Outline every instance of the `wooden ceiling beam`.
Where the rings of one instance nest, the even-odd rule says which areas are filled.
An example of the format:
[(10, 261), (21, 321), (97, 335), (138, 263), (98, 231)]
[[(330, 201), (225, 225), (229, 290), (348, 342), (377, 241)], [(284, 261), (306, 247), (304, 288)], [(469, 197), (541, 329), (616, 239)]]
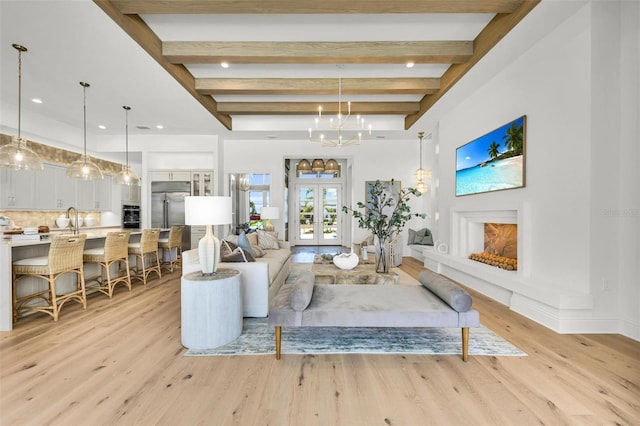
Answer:
[(138, 15), (124, 15), (115, 7), (112, 1), (108, 0), (94, 0), (94, 3), (98, 6), (154, 59), (179, 83), (224, 126), (231, 131), (232, 127), (232, 121), (231, 116), (220, 114), (217, 109), (217, 103), (212, 97), (199, 94), (195, 88), (195, 78), (183, 65), (171, 63), (165, 59), (162, 53), (162, 42), (157, 36)]
[[(338, 79), (318, 78), (197, 78), (195, 83), (198, 93), (211, 95), (220, 94), (243, 95), (319, 95), (336, 94), (339, 90)], [(347, 95), (370, 94), (420, 94), (435, 93), (440, 87), (439, 78), (341, 78), (341, 93)]]
[(321, 1), (313, 0), (162, 0), (113, 0), (112, 3), (124, 14), (331, 14), (393, 14), (416, 13), (512, 13), (524, 0), (371, 0), (325, 0)]
[(474, 52), (471, 58), (465, 63), (451, 65), (441, 78), (441, 88), (435, 93), (424, 96), (420, 103), (420, 110), (415, 114), (408, 115), (405, 119), (405, 129), (407, 130), (414, 124), (441, 98), (482, 58), (538, 4), (541, 0), (529, 0), (522, 3), (518, 9), (514, 12), (509, 14), (497, 14), (478, 35), (474, 41)]
[(244, 64), (289, 64), (293, 63), (312, 64), (403, 64), (409, 61), (419, 64), (441, 64), (462, 63), (468, 61), (474, 53), (473, 41), (414, 41), (340, 42), (281, 42), (267, 41), (263, 42), (247, 41), (222, 42), (210, 41), (174, 41), (162, 43), (162, 53), (167, 61), (176, 64), (206, 64), (226, 62)]
[[(322, 105), (322, 110), (323, 114), (338, 114), (338, 102), (218, 102), (218, 110), (222, 113), (232, 115), (314, 115), (318, 113), (318, 107)], [(416, 113), (420, 107), (419, 102), (351, 102), (351, 115), (359, 114), (368, 115), (406, 115)], [(347, 113), (347, 102), (342, 102), (342, 114)]]

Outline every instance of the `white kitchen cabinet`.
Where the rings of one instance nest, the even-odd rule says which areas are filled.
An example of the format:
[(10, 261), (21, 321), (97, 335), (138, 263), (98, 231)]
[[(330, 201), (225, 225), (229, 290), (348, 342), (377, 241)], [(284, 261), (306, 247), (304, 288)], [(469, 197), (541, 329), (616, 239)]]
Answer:
[(158, 181), (185, 181), (189, 182), (191, 179), (191, 171), (155, 171), (149, 172), (150, 180), (151, 182)]
[(77, 206), (78, 210), (91, 210), (108, 211), (112, 210), (111, 199), (111, 195), (112, 177), (108, 175), (104, 175), (104, 180), (90, 181), (78, 180), (77, 187)]
[(67, 167), (50, 164), (45, 164), (43, 172), (35, 174), (35, 204), (33, 208), (51, 210), (65, 209), (76, 204), (77, 181), (74, 179), (67, 178), (66, 173)]
[(112, 209), (111, 199), (112, 181), (112, 176), (108, 175), (104, 175), (104, 179), (99, 181), (95, 181), (94, 204), (94, 209), (101, 211), (111, 211)]
[(35, 173), (43, 173), (38, 171), (13, 170), (13, 169), (2, 168), (0, 171), (0, 208), (5, 209), (25, 209), (32, 208), (35, 202), (34, 189)]
[(191, 191), (193, 196), (209, 196), (213, 195), (213, 171), (191, 171)]

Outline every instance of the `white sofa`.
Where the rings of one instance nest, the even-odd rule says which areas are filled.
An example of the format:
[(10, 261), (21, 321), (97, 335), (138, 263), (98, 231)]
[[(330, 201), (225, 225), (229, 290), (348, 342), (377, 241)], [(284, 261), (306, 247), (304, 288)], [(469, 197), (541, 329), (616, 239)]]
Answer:
[[(280, 250), (265, 250), (265, 255), (254, 262), (221, 262), (218, 268), (229, 268), (241, 271), (243, 317), (267, 317), (270, 303), (275, 297), (290, 272), (291, 249), (288, 242), (279, 241)], [(183, 252), (182, 257), (182, 275), (201, 270), (198, 255), (197, 248)]]

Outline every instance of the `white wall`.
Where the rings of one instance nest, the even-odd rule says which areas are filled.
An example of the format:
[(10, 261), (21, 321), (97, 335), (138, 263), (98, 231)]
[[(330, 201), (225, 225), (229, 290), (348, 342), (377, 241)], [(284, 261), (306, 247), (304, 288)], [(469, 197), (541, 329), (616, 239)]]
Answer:
[[(568, 18), (508, 63), (502, 63), (499, 54), (527, 34), (540, 31), (533, 24), (554, 12), (555, 7), (566, 8), (566, 4), (546, 2), (501, 42), (506, 45), (487, 55), (478, 69), (469, 73), (470, 79), (497, 63), (493, 75), (443, 111), (432, 113), (429, 119), (437, 122), (439, 152), (437, 174), (439, 182), (437, 206), (440, 218), (436, 237), (451, 241), (451, 212), (464, 210), (528, 209), (527, 219), (524, 223), (529, 276), (523, 278), (539, 292), (511, 304), (512, 308), (561, 332), (621, 332), (636, 339), (640, 338), (640, 322), (638, 318), (638, 191), (628, 179), (638, 175), (631, 164), (637, 164), (638, 70), (638, 6), (632, 2), (596, 2), (576, 3)], [(526, 188), (455, 198), (455, 149), (523, 114), (527, 114), (526, 147)], [(589, 296), (595, 305), (563, 310), (562, 298)], [(621, 31), (625, 31), (625, 50), (620, 50)], [(558, 300), (548, 301), (549, 294)], [(621, 217), (610, 212), (623, 212)], [(621, 301), (625, 308), (619, 313)]]
[[(306, 158), (310, 161), (314, 158), (346, 158), (351, 162), (353, 174), (351, 195), (354, 202), (363, 201), (365, 193), (364, 182), (368, 180), (401, 180), (403, 187), (414, 185), (413, 173), (419, 166), (419, 146), (417, 132), (415, 142), (382, 140), (374, 140), (364, 141), (359, 145), (337, 148), (322, 147), (307, 140), (295, 141), (264, 140), (254, 141), (225, 140), (224, 145), (225, 159), (224, 163), (225, 177), (228, 173), (245, 172), (270, 172), (272, 181), (271, 196), (272, 205), (284, 205), (284, 158)], [(366, 231), (357, 228), (354, 221), (353, 232), (342, 244), (349, 245), (352, 241), (360, 242), (368, 235)], [(404, 233), (405, 241), (408, 227), (418, 228), (429, 225), (429, 220), (414, 218), (406, 227)], [(411, 204), (413, 213), (426, 211), (423, 200), (414, 199)], [(273, 220), (274, 225), (281, 235), (284, 231), (284, 222), (280, 220)], [(405, 246), (404, 254), (409, 255), (408, 250)], [(224, 188), (228, 188), (227, 181)]]

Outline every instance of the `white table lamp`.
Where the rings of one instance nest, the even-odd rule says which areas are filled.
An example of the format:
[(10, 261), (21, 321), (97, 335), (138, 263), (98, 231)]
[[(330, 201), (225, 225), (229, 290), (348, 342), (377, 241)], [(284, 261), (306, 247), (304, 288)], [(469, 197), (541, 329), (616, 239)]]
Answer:
[(266, 219), (265, 228), (266, 231), (274, 231), (275, 229), (274, 225), (271, 223), (271, 219), (279, 219), (279, 207), (268, 207), (266, 206), (261, 208), (260, 219)]
[(217, 196), (187, 196), (185, 199), (185, 224), (190, 225), (206, 225), (206, 234), (199, 242), (199, 259), (202, 269), (203, 275), (211, 275), (216, 273), (220, 259), (220, 242), (214, 235), (212, 229), (212, 225), (232, 224), (232, 208), (231, 197)]

